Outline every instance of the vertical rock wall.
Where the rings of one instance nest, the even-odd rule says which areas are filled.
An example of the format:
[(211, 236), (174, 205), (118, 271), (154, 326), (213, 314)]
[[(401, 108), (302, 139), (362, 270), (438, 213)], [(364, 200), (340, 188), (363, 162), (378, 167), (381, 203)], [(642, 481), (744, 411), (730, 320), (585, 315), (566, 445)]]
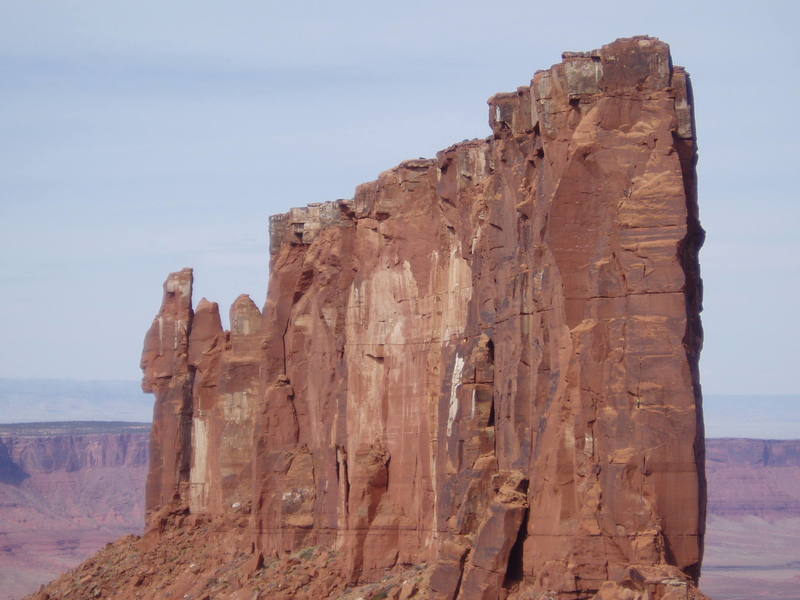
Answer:
[(190, 268), (170, 275), (165, 282), (162, 305), (145, 337), (141, 365), (143, 373), (142, 391), (154, 393), (156, 397), (151, 433), (150, 464), (146, 487), (146, 512), (187, 498), (191, 459), (191, 437), (193, 404), (192, 389), (195, 370), (188, 364), (189, 336), (194, 315), (192, 307), (192, 272)]
[(535, 75), (530, 85), (489, 99), (491, 137), (453, 145), (430, 160), (409, 160), (357, 189), (354, 199), (312, 205), (272, 218), (269, 292), (263, 314), (244, 296), (231, 308), (231, 332), (222, 332), (217, 305), (202, 301), (193, 315), (189, 269), (168, 277), (162, 308), (145, 340), (145, 389), (157, 393), (147, 509), (181, 506), (216, 515), (250, 509), (255, 551), (269, 555), (322, 544), (344, 555), (344, 575), (354, 582), (375, 580), (395, 565), (429, 563), (432, 598), (496, 598), (508, 591), (581, 599), (627, 587), (665, 598), (699, 576), (705, 511), (703, 432), (697, 363), (702, 337), (699, 319), (701, 287), (696, 256), (704, 235), (697, 219), (692, 95), (687, 73), (671, 64), (668, 46), (652, 37), (622, 39), (590, 53), (564, 53), (563, 62)]

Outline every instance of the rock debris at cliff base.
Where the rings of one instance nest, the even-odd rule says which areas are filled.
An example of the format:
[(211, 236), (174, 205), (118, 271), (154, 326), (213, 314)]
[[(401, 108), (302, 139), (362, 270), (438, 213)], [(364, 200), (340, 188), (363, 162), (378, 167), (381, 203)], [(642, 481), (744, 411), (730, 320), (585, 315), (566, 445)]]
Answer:
[[(372, 598), (496, 599), (681, 599), (702, 597), (694, 587), (700, 574), (705, 516), (704, 448), (699, 379), (701, 286), (697, 255), (704, 236), (697, 217), (695, 129), (689, 75), (671, 62), (668, 46), (654, 37), (623, 38), (590, 53), (564, 53), (562, 63), (536, 73), (530, 85), (489, 99), (490, 138), (455, 144), (432, 159), (407, 161), (357, 188), (354, 199), (308, 205), (270, 219), (271, 252), (268, 296), (262, 311), (243, 295), (231, 306), (231, 331), (223, 331), (217, 304), (204, 300), (193, 309), (191, 269), (171, 274), (165, 283), (163, 304), (145, 339), (143, 388), (156, 396), (147, 497), (150, 532), (141, 540), (125, 542), (140, 552), (173, 553), (175, 536), (187, 540), (168, 573), (139, 580), (137, 568), (98, 587), (100, 596), (127, 598), (339, 598), (355, 588)], [(298, 552), (326, 564), (299, 568), (306, 583), (290, 587)], [(114, 548), (77, 589), (85, 590), (112, 568)], [(266, 590), (255, 582), (277, 564), (268, 581), (288, 588)], [(213, 530), (197, 532), (197, 523), (214, 523)], [(213, 558), (199, 568), (194, 553)]]

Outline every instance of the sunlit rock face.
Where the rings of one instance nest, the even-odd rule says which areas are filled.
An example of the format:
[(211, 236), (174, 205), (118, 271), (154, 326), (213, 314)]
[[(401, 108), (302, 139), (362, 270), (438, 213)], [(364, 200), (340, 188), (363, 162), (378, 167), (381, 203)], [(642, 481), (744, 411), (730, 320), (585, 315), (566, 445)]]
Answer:
[(222, 329), (217, 305), (204, 300), (193, 311), (190, 269), (173, 274), (166, 280), (164, 303), (145, 340), (144, 388), (157, 394), (147, 504), (152, 525), (177, 508), (232, 522), (246, 513), (253, 556), (267, 558), (313, 546), (337, 551), (336, 574), (353, 585), (376, 580), (405, 565), (425, 563), (424, 598), (471, 598), (688, 598), (700, 572), (705, 512), (703, 433), (697, 365), (702, 336), (699, 318), (701, 294), (697, 254), (704, 236), (697, 217), (692, 93), (686, 72), (672, 65), (667, 44), (651, 37), (621, 39), (593, 52), (563, 54), (563, 63), (536, 73), (530, 85), (489, 99), (490, 137), (454, 145), (432, 158), (407, 161), (357, 188), (354, 199), (309, 205), (272, 218), (269, 290), (263, 312), (244, 296), (231, 307), (231, 332)]

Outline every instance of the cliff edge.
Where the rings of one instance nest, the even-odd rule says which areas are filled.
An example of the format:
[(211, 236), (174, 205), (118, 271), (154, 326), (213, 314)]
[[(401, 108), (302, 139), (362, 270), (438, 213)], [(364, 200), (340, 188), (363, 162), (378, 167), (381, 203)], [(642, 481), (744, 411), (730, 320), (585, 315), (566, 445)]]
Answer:
[[(168, 575), (138, 572), (113, 580), (96, 576), (96, 590), (117, 597), (337, 598), (341, 597), (469, 599), (520, 598), (578, 599), (701, 598), (694, 586), (700, 574), (705, 516), (704, 448), (697, 361), (702, 341), (698, 251), (704, 236), (698, 221), (695, 172), (696, 150), (691, 88), (686, 71), (672, 65), (668, 46), (653, 37), (620, 39), (593, 52), (566, 52), (561, 63), (535, 74), (531, 84), (489, 99), (490, 137), (454, 145), (431, 159), (409, 160), (357, 188), (354, 198), (297, 208), (271, 219), (270, 286), (263, 311), (244, 295), (230, 308), (231, 331), (223, 331), (217, 304), (203, 300), (193, 308), (191, 269), (169, 275), (161, 308), (147, 335), (142, 360), (144, 389), (156, 395), (146, 502), (150, 530), (135, 552), (185, 548), (194, 558), (175, 557)], [(203, 535), (216, 542), (201, 551)]]

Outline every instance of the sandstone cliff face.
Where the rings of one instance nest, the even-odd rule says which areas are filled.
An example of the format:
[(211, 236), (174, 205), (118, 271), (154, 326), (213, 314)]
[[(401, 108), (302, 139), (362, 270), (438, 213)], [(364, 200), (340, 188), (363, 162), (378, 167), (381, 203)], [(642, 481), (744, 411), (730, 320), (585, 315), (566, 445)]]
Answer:
[(697, 219), (692, 98), (687, 73), (671, 64), (668, 46), (653, 38), (622, 39), (590, 53), (565, 53), (563, 62), (535, 75), (530, 85), (489, 99), (491, 137), (454, 145), (429, 160), (409, 160), (357, 189), (354, 199), (311, 205), (272, 218), (270, 288), (262, 313), (244, 296), (231, 308), (231, 331), (222, 331), (217, 305), (204, 301), (193, 312), (190, 269), (168, 276), (162, 307), (146, 338), (143, 357), (144, 389), (157, 395), (147, 505), (153, 530), (164, 529), (166, 514), (184, 511), (229, 530), (246, 515), (255, 568), (308, 546), (335, 552), (340, 579), (352, 585), (380, 580), (389, 571), (426, 564), (422, 598), (546, 598), (685, 598), (699, 575), (703, 542), (705, 495), (702, 419), (697, 364), (702, 335), (699, 320), (701, 289), (696, 256), (704, 235)]
[(10, 600), (31, 592), (66, 569), (73, 567), (107, 543), (127, 533), (141, 533), (144, 523), (144, 504), (142, 493), (148, 463), (147, 456), (149, 429), (148, 425), (92, 424), (90, 432), (80, 432), (77, 423), (32, 425), (0, 425), (0, 586), (0, 600)]

